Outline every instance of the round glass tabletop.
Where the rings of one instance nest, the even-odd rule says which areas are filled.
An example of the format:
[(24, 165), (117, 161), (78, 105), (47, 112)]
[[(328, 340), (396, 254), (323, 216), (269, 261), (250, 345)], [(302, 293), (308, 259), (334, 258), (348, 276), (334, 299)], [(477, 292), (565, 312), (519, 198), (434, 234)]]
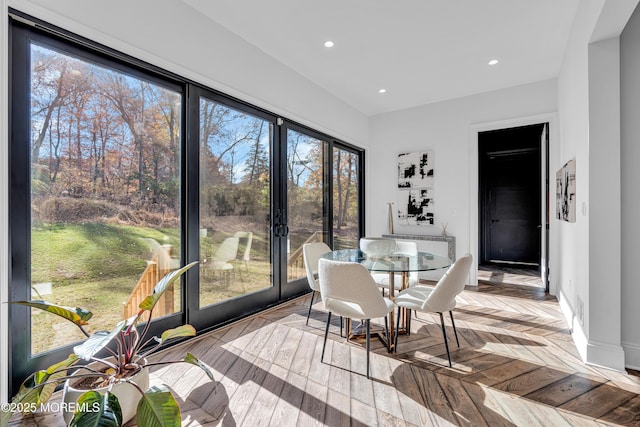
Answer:
[(368, 258), (360, 249), (346, 249), (344, 250), (339, 250), (324, 254), (321, 258), (338, 261), (353, 262), (357, 262), (366, 267), (369, 271), (376, 272), (408, 272), (433, 270), (445, 268), (450, 266), (452, 262), (449, 258), (425, 252), (418, 252), (417, 255), (395, 254), (379, 258)]

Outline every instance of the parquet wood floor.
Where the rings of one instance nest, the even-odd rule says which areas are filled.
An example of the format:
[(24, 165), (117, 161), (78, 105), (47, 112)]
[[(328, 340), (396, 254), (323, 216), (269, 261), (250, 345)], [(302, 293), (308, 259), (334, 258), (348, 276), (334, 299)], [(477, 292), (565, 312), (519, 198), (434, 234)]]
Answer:
[(540, 272), (536, 269), (532, 268), (519, 268), (506, 265), (487, 265), (478, 267), (478, 280), (482, 282), (493, 284), (507, 284), (527, 286), (538, 288), (544, 288), (541, 278)]
[[(453, 367), (449, 369), (438, 316), (420, 314), (411, 321), (411, 335), (400, 336), (398, 354), (389, 354), (379, 341), (372, 340), (372, 380), (365, 378), (365, 346), (359, 342), (346, 342), (339, 334), (339, 318), (332, 322), (324, 363), (320, 359), (326, 314), (320, 303), (315, 305), (309, 325), (304, 326), (309, 295), (165, 350), (159, 357), (175, 358), (190, 350), (213, 370), (215, 381), (208, 381), (197, 367), (185, 364), (159, 368), (152, 371), (152, 383), (168, 385), (181, 403), (183, 426), (450, 426), (640, 426), (640, 377), (585, 365), (581, 362), (555, 298), (545, 294), (540, 288), (481, 283), (478, 288), (468, 287), (461, 295), (454, 313), (461, 347), (451, 340)], [(14, 422), (10, 425), (63, 425), (57, 415), (40, 414)], [(448, 335), (453, 338), (453, 331), (447, 319)]]

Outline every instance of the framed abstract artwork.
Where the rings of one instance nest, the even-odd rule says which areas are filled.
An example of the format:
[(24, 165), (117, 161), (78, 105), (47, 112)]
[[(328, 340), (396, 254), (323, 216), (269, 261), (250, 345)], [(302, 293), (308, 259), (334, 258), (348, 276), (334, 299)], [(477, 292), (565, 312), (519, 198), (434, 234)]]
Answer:
[(569, 222), (576, 222), (576, 164), (574, 159), (568, 161), (565, 165), (556, 172), (556, 218), (562, 220)]
[(399, 191), (398, 210), (398, 218), (399, 222), (409, 225), (434, 225), (434, 200), (433, 196), (434, 192), (433, 188), (434, 180), (434, 154), (432, 150), (419, 151), (421, 152), (403, 153), (398, 155), (398, 188), (402, 191)]
[(425, 151), (421, 152), (405, 153), (398, 155), (398, 188), (402, 189), (417, 188), (433, 188), (434, 172), (434, 158), (433, 151)]
[(398, 211), (398, 216), (399, 222), (408, 225), (434, 225), (434, 208), (433, 189), (425, 188), (399, 192)]

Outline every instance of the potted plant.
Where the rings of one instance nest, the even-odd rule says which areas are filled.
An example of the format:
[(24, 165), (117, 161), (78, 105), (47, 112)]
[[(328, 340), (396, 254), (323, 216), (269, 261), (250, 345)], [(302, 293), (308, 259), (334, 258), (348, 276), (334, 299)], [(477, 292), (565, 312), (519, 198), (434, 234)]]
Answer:
[[(147, 321), (140, 332), (138, 327), (147, 312), (150, 320), (155, 306), (166, 290), (185, 272), (199, 262), (193, 262), (168, 274), (157, 283), (152, 294), (147, 296), (139, 305), (139, 312), (130, 318), (119, 322), (112, 331), (99, 331), (91, 334), (85, 329), (93, 313), (80, 308), (73, 308), (52, 304), (45, 301), (19, 301), (14, 303), (36, 308), (60, 316), (76, 325), (88, 339), (74, 348), (74, 352), (68, 358), (45, 369), (32, 373), (22, 384), (9, 405), (3, 405), (0, 415), (0, 427), (6, 427), (14, 411), (31, 412), (49, 400), (58, 384), (65, 382), (64, 399), (74, 396), (65, 406), (76, 409), (66, 418), (70, 426), (121, 426), (137, 413), (137, 426), (180, 426), (181, 422), (179, 406), (170, 391), (163, 387), (148, 387), (148, 366), (184, 362), (199, 366), (212, 381), (213, 376), (209, 369), (189, 352), (182, 359), (149, 363), (146, 357), (160, 348), (169, 340), (196, 335), (195, 329), (187, 324), (163, 332), (160, 337), (145, 338), (151, 322)], [(68, 387), (82, 379), (91, 379), (89, 389), (80, 391), (76, 402), (74, 392)], [(137, 400), (137, 405), (124, 418), (122, 407)], [(135, 393), (134, 398), (121, 396), (128, 391)], [(109, 357), (99, 357), (99, 352), (107, 353)], [(87, 365), (79, 365), (80, 361), (91, 362)]]

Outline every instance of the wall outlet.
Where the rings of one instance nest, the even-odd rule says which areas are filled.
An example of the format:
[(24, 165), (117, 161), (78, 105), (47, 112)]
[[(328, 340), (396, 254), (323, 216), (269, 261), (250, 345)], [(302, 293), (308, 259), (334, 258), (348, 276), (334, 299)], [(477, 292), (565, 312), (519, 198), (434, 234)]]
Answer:
[(579, 296), (577, 296), (576, 315), (577, 318), (580, 324), (583, 325), (584, 315), (584, 306), (583, 302)]

